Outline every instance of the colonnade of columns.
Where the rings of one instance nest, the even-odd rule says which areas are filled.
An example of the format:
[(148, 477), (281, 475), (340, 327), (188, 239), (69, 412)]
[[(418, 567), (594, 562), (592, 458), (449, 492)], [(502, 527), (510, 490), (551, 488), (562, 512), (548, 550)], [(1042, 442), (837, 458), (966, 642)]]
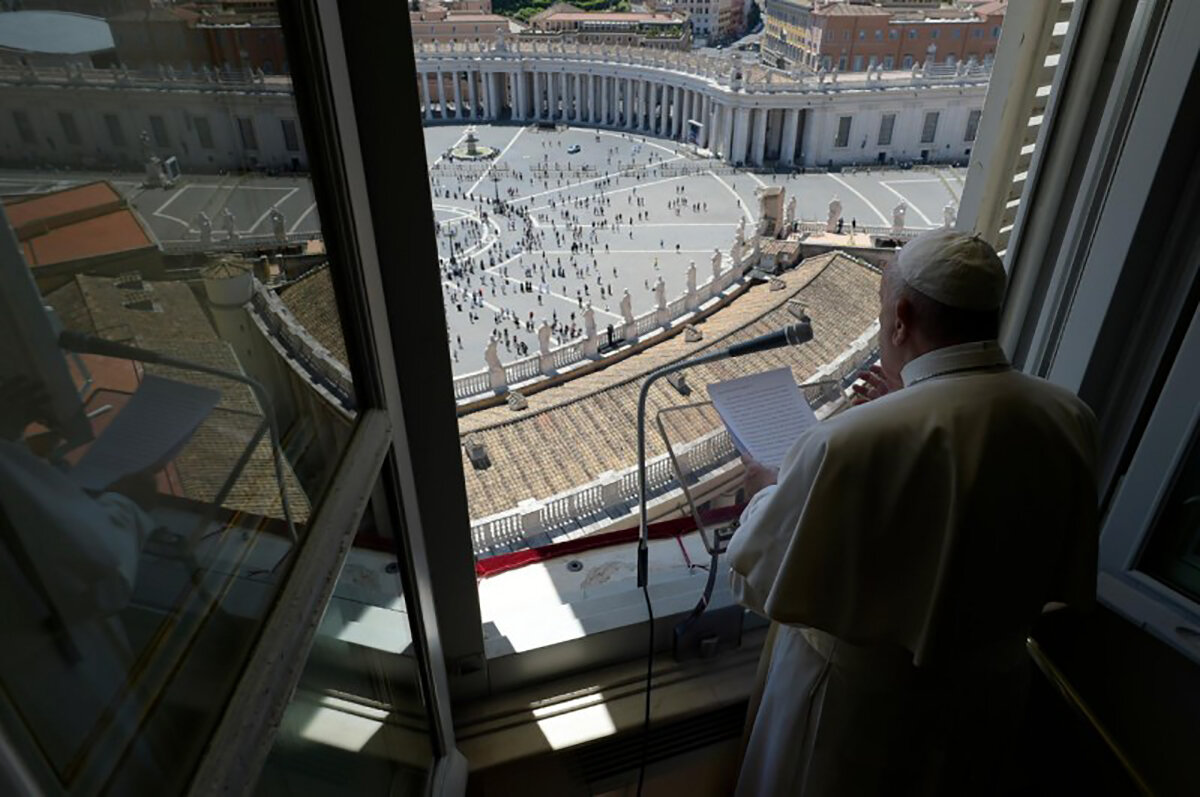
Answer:
[[(734, 164), (763, 165), (766, 157), (769, 108), (735, 104), (737, 99), (647, 78), (551, 70), (449, 70), (437, 68), (419, 70), (419, 94), (424, 120), (511, 120), (529, 122), (559, 122), (613, 128), (681, 141), (692, 141)], [(794, 164), (801, 109), (782, 109), (782, 128), (776, 161), (782, 165)]]

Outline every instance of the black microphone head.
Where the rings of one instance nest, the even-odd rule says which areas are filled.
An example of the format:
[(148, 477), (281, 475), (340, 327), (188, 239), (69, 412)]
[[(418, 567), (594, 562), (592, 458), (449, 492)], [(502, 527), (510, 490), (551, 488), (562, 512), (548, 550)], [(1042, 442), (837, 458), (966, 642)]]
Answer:
[(786, 327), (784, 331), (789, 345), (799, 345), (813, 340), (813, 333), (811, 325), (811, 320), (805, 315), (799, 323), (791, 324)]

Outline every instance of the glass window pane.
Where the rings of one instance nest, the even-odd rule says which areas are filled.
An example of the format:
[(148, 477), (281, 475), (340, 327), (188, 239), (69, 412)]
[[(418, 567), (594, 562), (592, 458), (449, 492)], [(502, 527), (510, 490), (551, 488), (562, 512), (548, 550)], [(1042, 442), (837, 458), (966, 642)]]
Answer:
[(964, 139), (964, 141), (970, 142), (975, 140), (977, 134), (979, 122), (981, 117), (981, 109), (971, 110), (969, 114)]
[(879, 145), (884, 146), (891, 144), (892, 137), (895, 120), (895, 114), (885, 114), (882, 116), (878, 142)]
[(82, 142), (79, 130), (73, 114), (69, 112), (63, 111), (58, 114), (64, 137), (71, 146), (79, 146)]
[[(330, 272), (353, 264), (331, 263), (324, 248), (318, 197), (307, 175), (308, 159), (289, 75), (265, 75), (264, 66), (284, 63), (282, 31), (269, 2), (207, 27), (183, 24), (171, 29), (178, 47), (159, 47), (177, 6), (163, 6), (149, 23), (143, 13), (114, 16), (111, 26), (120, 66), (51, 64), (1, 77), (8, 95), (0, 146), (10, 151), (0, 172), (0, 580), (4, 655), (0, 664), (0, 723), (49, 793), (176, 794), (184, 789), (294, 560), (357, 419), (355, 391)], [(222, 34), (254, 19), (254, 31), (237, 50)], [(24, 152), (39, 170), (17, 167)]]
[(414, 653), (411, 626), (389, 522), (374, 504), (367, 510), (320, 624), (301, 679), (282, 720), (281, 727), (254, 793), (263, 797), (305, 797), (312, 794), (343, 794), (404, 796), (424, 794), (425, 779), (433, 757), (429, 721), (422, 695), (422, 679)]
[(925, 114), (921, 138), (921, 143), (931, 143), (935, 140), (939, 116), (939, 112), (929, 112)]
[(1200, 446), (1195, 441), (1200, 438), (1200, 433), (1194, 433), (1190, 452), (1181, 465), (1172, 488), (1160, 511), (1154, 528), (1147, 537), (1149, 541), (1138, 566), (1142, 570), (1170, 585), (1194, 601), (1200, 602)]

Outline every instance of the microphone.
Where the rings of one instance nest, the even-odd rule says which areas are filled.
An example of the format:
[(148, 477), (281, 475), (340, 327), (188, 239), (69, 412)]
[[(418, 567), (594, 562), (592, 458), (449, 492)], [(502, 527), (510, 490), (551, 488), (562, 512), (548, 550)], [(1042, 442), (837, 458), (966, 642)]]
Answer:
[(806, 315), (799, 323), (791, 324), (780, 330), (762, 335), (753, 339), (729, 346), (726, 351), (726, 357), (736, 357), (790, 345), (798, 345), (811, 341), (813, 337), (810, 319)]

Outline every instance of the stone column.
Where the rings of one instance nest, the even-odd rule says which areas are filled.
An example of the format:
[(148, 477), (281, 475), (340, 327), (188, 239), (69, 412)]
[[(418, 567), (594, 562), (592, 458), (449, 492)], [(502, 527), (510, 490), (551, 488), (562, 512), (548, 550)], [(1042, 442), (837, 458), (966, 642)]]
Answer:
[(708, 116), (709, 104), (707, 96), (694, 94), (694, 102), (698, 102), (700, 107), (698, 113), (693, 112), (693, 116), (695, 116), (702, 125), (698, 134), (697, 145), (701, 148), (707, 147), (709, 138), (709, 133), (711, 126)]
[(606, 76), (601, 76), (600, 81), (600, 123), (603, 125), (608, 125), (609, 121), (608, 117), (609, 113), (609, 99), (610, 79)]
[(718, 121), (716, 121), (716, 101), (708, 102), (708, 110), (704, 114), (704, 120), (708, 124), (703, 128), (709, 132), (704, 133), (705, 142), (709, 149), (716, 153), (720, 140), (716, 134), (716, 125), (718, 125)]
[(768, 112), (766, 108), (753, 109), (754, 116), (750, 159), (751, 165), (762, 166), (765, 155), (767, 116)]
[(677, 141), (681, 139), (685, 121), (686, 113), (685, 109), (689, 98), (690, 92), (686, 90), (676, 91), (673, 109), (673, 116), (672, 137)]
[(665, 138), (671, 138), (669, 129), (670, 121), (670, 106), (671, 100), (670, 98), (673, 88), (661, 83), (659, 87), (660, 101), (660, 118), (659, 135)]
[(469, 118), (473, 120), (478, 119), (478, 107), (476, 89), (476, 71), (468, 70), (466, 74), (468, 83)]
[(583, 76), (578, 73), (573, 74), (574, 82), (573, 90), (574, 98), (574, 108), (573, 119), (577, 122), (583, 122), (585, 119), (584, 113), (585, 93), (583, 90)]
[(439, 112), (440, 118), (444, 120), (448, 118), (447, 104), (446, 100), (444, 74), (439, 70), (436, 72), (437, 84), (437, 90), (439, 105)]
[(794, 165), (795, 150), (800, 110), (793, 108), (785, 111), (779, 162), (784, 165)]
[(653, 84), (648, 80), (644, 80), (642, 83), (643, 92), (642, 103), (643, 114), (642, 119), (642, 128), (644, 132), (653, 132), (653, 126), (652, 117), (653, 105), (652, 98)]
[(739, 107), (734, 111), (733, 135), (730, 162), (735, 165), (739, 162), (745, 162), (747, 158), (746, 152), (749, 135), (749, 124), (750, 108)]
[(735, 113), (733, 108), (727, 105), (723, 105), (721, 111), (721, 125), (720, 123), (723, 150), (725, 159), (731, 163), (735, 162), (732, 154), (734, 151), (734, 134), (735, 122), (734, 124)]
[(460, 71), (455, 70), (453, 74), (453, 89), (455, 105), (455, 116), (460, 119), (464, 116), (460, 81), (461, 81)]
[(548, 114), (547, 119), (554, 122), (557, 116), (558, 103), (556, 73), (552, 72), (546, 73), (548, 89), (547, 90)]
[(419, 72), (421, 87), (421, 95), (424, 106), (424, 119), (429, 120), (433, 119), (432, 108), (432, 104), (429, 89), (429, 75), (425, 72)]
[(519, 121), (524, 120), (524, 91), (522, 86), (523, 78), (523, 73), (518, 70), (510, 75), (512, 90), (512, 100), (513, 118)]
[(635, 84), (633, 78), (628, 78), (625, 84), (625, 96), (623, 102), (623, 109), (627, 122), (627, 127), (632, 131), (636, 126), (636, 120), (634, 96), (634, 92)]

